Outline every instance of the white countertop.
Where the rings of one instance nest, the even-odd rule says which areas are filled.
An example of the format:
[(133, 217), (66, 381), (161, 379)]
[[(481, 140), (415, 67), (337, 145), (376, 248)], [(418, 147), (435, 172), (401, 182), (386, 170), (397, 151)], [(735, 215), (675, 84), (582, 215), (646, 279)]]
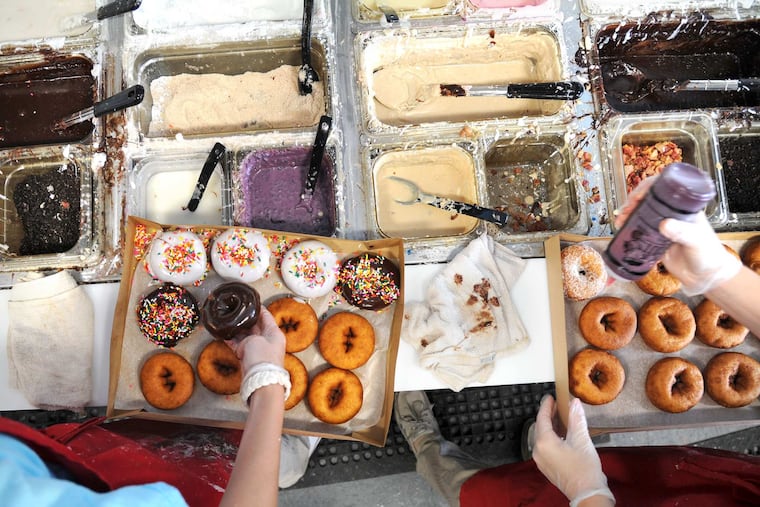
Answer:
[[(525, 383), (548, 382), (554, 381), (548, 291), (545, 264), (545, 259), (528, 259), (526, 269), (512, 290), (513, 301), (531, 338), (530, 346), (516, 354), (498, 360), (494, 372), (485, 384), (473, 383), (471, 386), (520, 384)], [(93, 398), (89, 406), (106, 406), (108, 394), (110, 341), (113, 315), (118, 293), (119, 283), (84, 284), (85, 289), (95, 305), (95, 335), (93, 365)], [(447, 388), (430, 371), (420, 368), (414, 350), (401, 339), (396, 367), (395, 391), (439, 389)], [(0, 290), (0, 410), (23, 410), (36, 408), (28, 402), (20, 391), (9, 387), (7, 353), (8, 304), (9, 290)], [(424, 299), (429, 282), (441, 268), (442, 264), (405, 266), (405, 301), (419, 301)]]

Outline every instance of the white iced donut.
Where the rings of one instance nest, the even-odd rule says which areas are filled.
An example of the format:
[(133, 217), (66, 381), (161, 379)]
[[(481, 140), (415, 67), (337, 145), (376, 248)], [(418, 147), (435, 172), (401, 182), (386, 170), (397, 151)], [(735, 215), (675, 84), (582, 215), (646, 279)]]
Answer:
[(338, 271), (340, 267), (336, 254), (331, 248), (321, 242), (314, 240), (308, 240), (299, 243), (289, 249), (284, 256), (281, 265), (281, 275), (286, 286), (294, 293), (305, 298), (312, 298), (324, 296), (330, 292), (336, 284)]
[(238, 280), (245, 282), (253, 282), (263, 277), (269, 267), (271, 252), (266, 238), (259, 232), (242, 228), (230, 228), (222, 233), (215, 239), (210, 251), (212, 264), (216, 272), (224, 278)]
[(203, 278), (207, 269), (207, 257), (205, 248), (201, 239), (194, 233), (182, 230), (166, 231), (159, 234), (152, 240), (147, 261), (148, 271), (153, 277), (166, 282), (170, 282), (180, 285), (187, 285), (192, 284)]

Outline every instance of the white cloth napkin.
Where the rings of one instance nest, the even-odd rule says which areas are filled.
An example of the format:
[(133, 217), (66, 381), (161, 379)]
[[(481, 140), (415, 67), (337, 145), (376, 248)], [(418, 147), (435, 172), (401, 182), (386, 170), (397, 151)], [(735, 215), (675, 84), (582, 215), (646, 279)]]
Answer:
[(474, 240), (437, 274), (428, 290), (426, 302), (406, 304), (401, 338), (413, 346), (417, 352), (421, 366), (431, 371), (456, 393), (474, 381), (485, 382), (493, 371), (495, 360), (503, 355), (523, 349), (529, 344), (529, 337), (520, 318), (513, 305), (509, 291), (525, 268), (525, 261), (503, 246), (494, 242), (491, 237), (484, 234)]
[(65, 270), (52, 275), (20, 282), (12, 287), (8, 303), (9, 319), (7, 346), (9, 369), (9, 385), (20, 390), (31, 404), (43, 408), (57, 408), (82, 409), (92, 398), (92, 372), (94, 329), (94, 310), (92, 302), (82, 287)]

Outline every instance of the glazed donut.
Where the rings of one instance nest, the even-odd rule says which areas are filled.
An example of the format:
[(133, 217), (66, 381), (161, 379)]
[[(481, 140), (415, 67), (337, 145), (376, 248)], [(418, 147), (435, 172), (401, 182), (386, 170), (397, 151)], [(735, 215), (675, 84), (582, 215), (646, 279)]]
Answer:
[(760, 396), (760, 362), (745, 354), (734, 352), (723, 352), (713, 357), (708, 363), (705, 370), (706, 388), (711, 398), (722, 406), (730, 408), (736, 408), (748, 405)]
[(368, 252), (343, 261), (335, 290), (339, 290), (348, 303), (359, 308), (371, 310), (379, 310), (385, 308), (398, 299), (400, 292), (400, 272), (398, 267), (386, 257)]
[(286, 353), (284, 359), (284, 368), (290, 373), (291, 390), (289, 395), (285, 402), (284, 410), (289, 410), (295, 406), (303, 399), (306, 394), (308, 386), (308, 372), (302, 361), (292, 354)]
[(757, 273), (760, 274), (760, 237), (755, 237), (746, 242), (742, 250), (741, 259), (744, 264)]
[(266, 238), (259, 232), (243, 228), (230, 228), (217, 236), (211, 248), (211, 259), (213, 268), (221, 277), (251, 283), (263, 277), (269, 268), (271, 252)]
[(338, 368), (329, 368), (319, 373), (312, 379), (308, 389), (308, 398), (309, 408), (317, 419), (330, 424), (341, 424), (351, 419), (360, 411), (363, 401), (363, 388), (360, 380), (353, 372)]
[(222, 341), (213, 340), (204, 347), (198, 358), (196, 369), (200, 381), (206, 388), (215, 393), (225, 395), (239, 393), (242, 379), (242, 369), (240, 361), (234, 351)]
[(628, 302), (616, 297), (599, 297), (588, 302), (584, 307), (579, 317), (579, 327), (582, 335), (588, 343), (604, 350), (613, 350), (618, 349), (628, 344), (636, 333), (637, 323), (637, 317), (636, 312)]
[(659, 352), (668, 353), (675, 352), (684, 348), (691, 342), (695, 335), (696, 325), (693, 313), (685, 303), (673, 297), (653, 297), (643, 304), (638, 313), (639, 333), (646, 344), (652, 349)]
[(687, 411), (696, 405), (702, 397), (704, 392), (704, 384), (702, 375), (698, 367), (687, 360), (677, 357), (666, 357), (658, 361), (649, 369), (646, 379), (645, 388), (647, 396), (652, 403), (661, 410), (672, 413), (679, 413)]
[(190, 335), (199, 320), (199, 311), (196, 300), (188, 290), (180, 286), (169, 283), (165, 283), (142, 298), (136, 307), (138, 326), (145, 337), (150, 341), (162, 347), (172, 348), (181, 340)]
[(202, 309), (202, 323), (210, 334), (218, 340), (241, 339), (248, 335), (250, 331), (257, 322), (261, 312), (260, 296), (254, 288), (242, 282), (226, 282), (217, 286), (209, 293)]
[(367, 319), (355, 313), (347, 312), (341, 312), (332, 315), (324, 321), (320, 330), (318, 343), (320, 351), (325, 360), (333, 366), (349, 370), (360, 367), (368, 361), (374, 351), (375, 345), (375, 335), (373, 327)]
[(285, 254), (281, 263), (281, 274), (286, 287), (297, 295), (306, 298), (314, 298), (327, 295), (335, 287), (337, 280), (337, 274), (340, 267), (337, 257), (333, 250), (323, 243), (315, 240), (307, 240), (299, 243), (289, 249)]
[(643, 291), (648, 294), (656, 296), (669, 296), (676, 293), (681, 287), (681, 282), (667, 270), (662, 261), (658, 261), (646, 275), (635, 282), (638, 287)]
[(625, 382), (625, 371), (618, 358), (608, 352), (589, 348), (580, 351), (570, 360), (569, 371), (570, 391), (576, 397), (589, 404), (596, 405), (606, 404), (614, 400), (620, 393)]
[(580, 244), (575, 244), (564, 248), (561, 252), (561, 261), (563, 280), (563, 287), (565, 296), (572, 300), (578, 301), (593, 298), (605, 288), (608, 277), (601, 255), (592, 247)]
[(202, 241), (197, 235), (189, 231), (181, 230), (165, 231), (158, 234), (152, 240), (147, 259), (147, 266), (149, 274), (156, 279), (181, 285), (193, 284), (201, 280), (207, 273), (207, 259), (206, 250)]
[(157, 409), (170, 410), (178, 408), (188, 401), (193, 392), (195, 379), (192, 367), (188, 361), (178, 354), (171, 352), (161, 352), (153, 355), (145, 361), (140, 372), (140, 388), (147, 402)]
[(311, 345), (317, 337), (319, 324), (316, 313), (310, 305), (290, 297), (285, 297), (274, 301), (267, 307), (286, 338), (286, 352), (292, 353), (302, 351)]
[(735, 347), (743, 343), (750, 330), (739, 323), (709, 299), (705, 299), (695, 308), (694, 312), (696, 323), (696, 337), (703, 343), (709, 346), (718, 348), (727, 349)]

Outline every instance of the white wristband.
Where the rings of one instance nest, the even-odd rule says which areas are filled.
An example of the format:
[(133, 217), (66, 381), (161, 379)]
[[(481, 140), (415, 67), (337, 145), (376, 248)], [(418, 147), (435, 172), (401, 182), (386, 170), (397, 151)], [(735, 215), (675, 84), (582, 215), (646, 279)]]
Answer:
[(583, 492), (578, 495), (570, 501), (570, 507), (577, 507), (582, 501), (597, 495), (605, 496), (611, 500), (613, 505), (616, 503), (614, 496), (609, 488), (600, 488), (602, 489), (588, 490), (590, 491)]
[(258, 363), (248, 370), (245, 377), (241, 383), (240, 393), (244, 403), (248, 404), (249, 399), (256, 389), (269, 385), (276, 384), (281, 384), (284, 388), (284, 396), (286, 400), (290, 394), (291, 386), (290, 375), (288, 371), (281, 367), (271, 363)]

